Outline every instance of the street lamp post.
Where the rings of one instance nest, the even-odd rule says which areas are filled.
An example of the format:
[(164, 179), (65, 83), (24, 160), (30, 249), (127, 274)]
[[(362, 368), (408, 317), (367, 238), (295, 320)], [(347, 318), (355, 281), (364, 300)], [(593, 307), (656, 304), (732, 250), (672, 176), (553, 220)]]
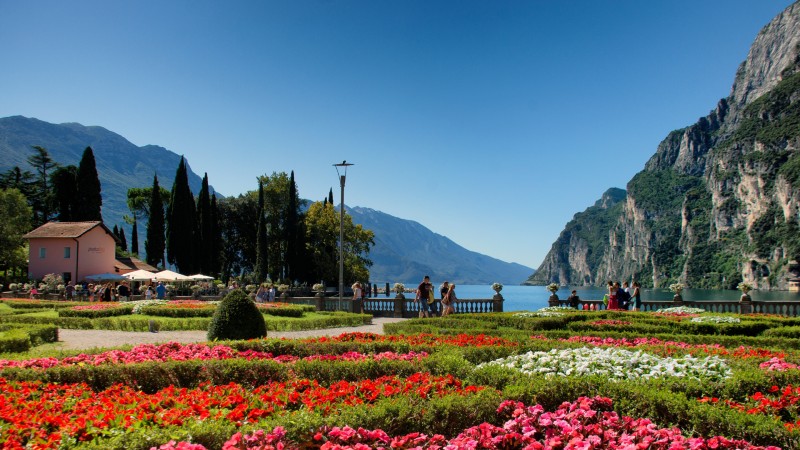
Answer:
[[(344, 255), (343, 246), (344, 234), (343, 230), (344, 224), (344, 214), (345, 210), (344, 193), (347, 168), (353, 164), (343, 160), (342, 163), (334, 164), (340, 181), (341, 194), (340, 209), (340, 225), (339, 248), (339, 307), (340, 309), (343, 302), (344, 280)], [(342, 168), (342, 172), (340, 172), (340, 168)]]

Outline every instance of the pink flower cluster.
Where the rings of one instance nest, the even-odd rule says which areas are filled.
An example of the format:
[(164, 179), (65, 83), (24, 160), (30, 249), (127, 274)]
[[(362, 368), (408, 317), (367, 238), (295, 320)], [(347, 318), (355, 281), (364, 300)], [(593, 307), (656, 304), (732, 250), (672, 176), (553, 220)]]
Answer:
[(122, 306), (122, 304), (118, 302), (110, 302), (108, 303), (96, 303), (88, 305), (80, 305), (71, 307), (70, 310), (79, 311), (84, 311), (89, 310), (94, 311), (98, 311), (110, 309), (114, 309), (118, 308)]
[(616, 326), (631, 325), (631, 321), (615, 320), (598, 320), (594, 321), (588, 323), (591, 325), (594, 326), (604, 326), (602, 325)]
[(774, 357), (760, 364), (759, 367), (768, 371), (784, 371), (792, 369), (798, 369), (798, 365), (796, 364), (786, 362), (783, 358)]
[[(639, 449), (660, 450), (733, 450), (781, 450), (773, 446), (755, 446), (743, 440), (734, 440), (719, 436), (708, 438), (685, 438), (677, 428), (659, 428), (647, 418), (634, 419), (625, 416), (621, 417), (611, 409), (611, 399), (602, 397), (580, 397), (574, 402), (565, 402), (555, 411), (546, 413), (541, 405), (526, 407), (520, 402), (504, 401), (497, 410), (500, 417), (508, 419), (502, 427), (484, 423), (465, 430), (448, 442), (442, 435), (428, 436), (419, 432), (393, 438), (383, 431), (335, 427), (321, 430), (314, 435), (313, 440), (322, 450), (416, 449), (445, 450), (496, 450), (512, 448), (538, 449), (572, 449), (581, 450), (600, 449), (633, 450)], [(260, 430), (251, 435), (236, 434), (224, 445), (223, 450), (262, 450), (302, 448), (283, 441), (285, 431), (278, 426), (271, 434)], [(173, 450), (177, 446), (162, 450)]]
[[(131, 363), (200, 360), (217, 360), (239, 358), (250, 360), (257, 359), (271, 359), (281, 363), (289, 363), (301, 360), (300, 356), (282, 355), (275, 356), (271, 353), (261, 352), (250, 350), (239, 352), (227, 346), (219, 345), (211, 347), (203, 344), (183, 344), (174, 342), (163, 344), (143, 344), (135, 347), (129, 351), (113, 350), (93, 355), (81, 354), (73, 357), (57, 358), (38, 358), (27, 360), (0, 360), (0, 369), (11, 367), (45, 369), (57, 366), (78, 365), (126, 364)], [(418, 360), (428, 356), (427, 352), (411, 352), (404, 354), (385, 352), (373, 355), (354, 352), (349, 352), (339, 355), (313, 355), (301, 359), (307, 360), (348, 361), (361, 361), (370, 359), (379, 360), (401, 360), (405, 361)]]

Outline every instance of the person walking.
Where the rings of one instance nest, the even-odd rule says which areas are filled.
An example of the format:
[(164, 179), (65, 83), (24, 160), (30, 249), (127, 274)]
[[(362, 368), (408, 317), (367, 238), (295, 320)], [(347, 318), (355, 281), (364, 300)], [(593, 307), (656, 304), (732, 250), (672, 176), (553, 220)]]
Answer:
[(455, 284), (450, 282), (447, 292), (442, 300), (443, 308), (442, 317), (455, 313), (454, 304), (458, 301), (455, 291)]
[(422, 282), (418, 286), (416, 291), (415, 302), (419, 304), (419, 318), (425, 317), (429, 317), (429, 306), (428, 301), (430, 297), (430, 289), (431, 285), (429, 276), (425, 275)]
[(440, 294), (440, 316), (445, 316), (444, 312), (446, 308), (445, 302), (444, 301), (447, 294), (449, 290), (449, 285), (448, 281), (444, 281), (440, 286), (439, 290)]

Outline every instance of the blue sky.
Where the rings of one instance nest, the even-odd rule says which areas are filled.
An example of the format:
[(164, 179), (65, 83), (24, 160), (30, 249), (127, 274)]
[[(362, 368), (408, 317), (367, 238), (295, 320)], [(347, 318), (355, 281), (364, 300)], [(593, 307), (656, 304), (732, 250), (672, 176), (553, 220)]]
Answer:
[(609, 187), (622, 187), (639, 171), (669, 131), (691, 125), (729, 94), (736, 70), (760, 29), (789, 4), (790, 0), (362, 1), (124, 1), (0, 0), (0, 41), (3, 49), (0, 76), (0, 117), (22, 115), (56, 123), (70, 122), (103, 126), (138, 145), (157, 144), (186, 156), (195, 173), (208, 173), (210, 182), (221, 194), (232, 195), (255, 189), (257, 175), (294, 170), (301, 197), (320, 200), (333, 188), (338, 203), (339, 185), (333, 164), (345, 159), (356, 164), (348, 170), (345, 203), (372, 208), (419, 223), (467, 248), (504, 260), (537, 267), (568, 220), (597, 200)]

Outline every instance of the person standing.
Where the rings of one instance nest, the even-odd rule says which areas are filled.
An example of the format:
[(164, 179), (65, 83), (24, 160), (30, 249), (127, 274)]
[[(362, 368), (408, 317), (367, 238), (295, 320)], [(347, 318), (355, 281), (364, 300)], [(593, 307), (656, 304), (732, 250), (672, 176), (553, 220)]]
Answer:
[(108, 283), (104, 286), (102, 296), (102, 301), (107, 302), (111, 302), (112, 300), (112, 287), (110, 283)]
[(419, 304), (419, 317), (429, 317), (429, 308), (428, 301), (430, 294), (430, 289), (431, 285), (429, 276), (425, 275), (422, 282), (418, 286), (416, 291), (415, 302)]
[(619, 285), (611, 281), (608, 281), (608, 310), (616, 310), (619, 308), (618, 299), (618, 293)]
[(71, 280), (66, 286), (65, 289), (65, 294), (66, 300), (73, 300), (75, 292), (75, 286)]
[(352, 287), (353, 291), (353, 300), (358, 300), (362, 298), (362, 290), (360, 282), (355, 282)]
[(276, 290), (273, 284), (271, 284), (269, 285), (268, 294), (268, 301), (270, 302), (274, 302), (275, 300), (276, 294)]
[(256, 301), (260, 303), (263, 303), (267, 300), (268, 296), (267, 290), (263, 284), (260, 284), (258, 289), (256, 293)]
[(119, 285), (118, 290), (118, 294), (120, 302), (121, 301), (128, 301), (130, 296), (130, 288), (128, 287), (126, 282), (124, 282)]
[(632, 311), (641, 311), (641, 302), (640, 283), (637, 281), (633, 281), (633, 291), (632, 296), (633, 302), (633, 306)]
[(147, 300), (151, 300), (153, 295), (153, 291), (151, 287), (152, 286), (148, 284), (146, 287), (145, 292), (145, 299)]
[(164, 299), (166, 294), (166, 288), (163, 283), (164, 282), (159, 282), (156, 288), (156, 295), (157, 299)]

